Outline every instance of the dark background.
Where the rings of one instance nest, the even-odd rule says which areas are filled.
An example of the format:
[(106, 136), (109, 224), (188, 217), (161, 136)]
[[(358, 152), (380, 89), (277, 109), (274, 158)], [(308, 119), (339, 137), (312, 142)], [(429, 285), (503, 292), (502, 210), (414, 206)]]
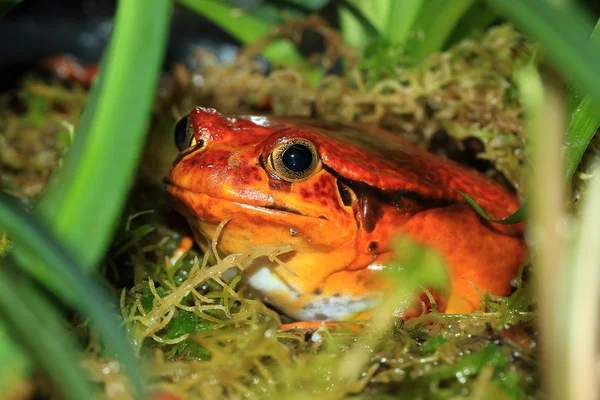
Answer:
[[(59, 54), (70, 53), (85, 62), (97, 62), (110, 33), (116, 0), (24, 0), (0, 19), (0, 89), (4, 88), (17, 80), (19, 75), (35, 66), (41, 59)], [(210, 22), (184, 7), (177, 5), (174, 11), (167, 53), (166, 63), (173, 61), (186, 61), (193, 47), (198, 46), (211, 50), (223, 61), (234, 58), (238, 44), (235, 39)], [(580, 0), (579, 3), (584, 5), (597, 19), (600, 14), (600, 0)], [(324, 9), (324, 16), (333, 25), (337, 24), (335, 5), (331, 4)], [(241, 6), (250, 6), (258, 4), (265, 0), (234, 0)], [(285, 3), (285, 0), (269, 0), (273, 3)], [(152, 0), (136, 0), (147, 1), (150, 5)]]

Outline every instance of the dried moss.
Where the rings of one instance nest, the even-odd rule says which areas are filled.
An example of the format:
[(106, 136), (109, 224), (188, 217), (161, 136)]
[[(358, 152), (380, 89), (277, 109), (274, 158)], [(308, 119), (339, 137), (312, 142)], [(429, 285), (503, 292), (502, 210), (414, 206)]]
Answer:
[(445, 131), (460, 142), (467, 137), (475, 137), (483, 143), (484, 151), (477, 156), (494, 162), (496, 168), (519, 190), (523, 190), (526, 162), (521, 123), (521, 110), (512, 76), (514, 71), (534, 58), (536, 49), (508, 25), (489, 29), (480, 41), (464, 40), (446, 52), (429, 55), (419, 66), (391, 57), (398, 54), (387, 47), (356, 63), (346, 50), (327, 55), (346, 57), (349, 73), (342, 75), (328, 75), (315, 86), (311, 77), (292, 69), (276, 70), (265, 76), (262, 63), (248, 61), (249, 54), (228, 65), (219, 64), (211, 54), (198, 52), (199, 67), (193, 70), (179, 69), (177, 75), (179, 109), (184, 112), (199, 104), (215, 107), (225, 114), (236, 114), (260, 111), (281, 115), (301, 115), (336, 121), (373, 123), (425, 143), (438, 131)]

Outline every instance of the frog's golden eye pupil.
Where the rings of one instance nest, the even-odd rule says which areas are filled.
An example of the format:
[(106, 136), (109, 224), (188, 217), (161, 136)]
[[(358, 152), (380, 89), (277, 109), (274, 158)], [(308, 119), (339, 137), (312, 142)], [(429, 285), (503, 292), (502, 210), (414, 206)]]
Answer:
[(307, 179), (314, 175), (319, 169), (321, 165), (321, 161), (314, 145), (306, 139), (295, 138), (291, 139), (275, 148), (267, 159), (267, 164), (270, 170), (281, 179), (291, 182), (299, 182)]
[(313, 155), (310, 149), (306, 146), (302, 144), (296, 144), (291, 146), (283, 153), (282, 158), (282, 163), (289, 169), (294, 172), (301, 173), (308, 170), (311, 166), (313, 162)]

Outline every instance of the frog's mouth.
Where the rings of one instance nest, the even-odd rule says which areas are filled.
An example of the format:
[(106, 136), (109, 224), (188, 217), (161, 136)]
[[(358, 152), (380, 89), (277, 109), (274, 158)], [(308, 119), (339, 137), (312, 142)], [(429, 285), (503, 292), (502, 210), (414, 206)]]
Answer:
[(205, 193), (195, 192), (187, 188), (180, 186), (165, 178), (163, 181), (170, 196), (184, 203), (201, 202), (203, 198), (208, 202), (212, 201), (226, 204), (230, 204), (235, 207), (240, 207), (260, 212), (271, 214), (271, 215), (280, 213), (287, 216), (294, 215), (305, 218), (324, 220), (329, 222), (329, 218), (324, 215), (315, 216), (303, 214), (301, 211), (290, 207), (273, 204), (252, 204), (244, 203), (229, 199), (225, 199), (211, 196)]

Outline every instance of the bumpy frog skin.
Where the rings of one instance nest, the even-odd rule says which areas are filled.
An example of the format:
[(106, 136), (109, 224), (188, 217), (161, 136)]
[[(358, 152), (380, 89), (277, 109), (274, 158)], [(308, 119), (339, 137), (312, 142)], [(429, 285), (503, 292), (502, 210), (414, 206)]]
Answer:
[(451, 285), (446, 291), (435, 291), (439, 309), (451, 313), (471, 312), (480, 306), (480, 297), (473, 285), (483, 292), (505, 295), (510, 291), (510, 284), (526, 254), (521, 225), (506, 226), (490, 223), (480, 218), (458, 192), (463, 191), (472, 197), (495, 219), (513, 213), (519, 206), (517, 199), (504, 188), (477, 172), (427, 152), (403, 138), (383, 130), (300, 119), (283, 119), (260, 117), (224, 117), (214, 110), (198, 107), (177, 126), (181, 152), (168, 177), (167, 189), (175, 207), (187, 220), (199, 244), (205, 249), (220, 222), (230, 218), (220, 236), (218, 249), (224, 254), (247, 252), (255, 246), (278, 243), (293, 243), (296, 250), (282, 257), (285, 268), (264, 258), (257, 259), (245, 277), (247, 283), (263, 295), (267, 302), (292, 317), (306, 321), (366, 319), (373, 312), (387, 286), (381, 271), (391, 256), (391, 244), (395, 236), (403, 234), (418, 242), (435, 248), (442, 254), (448, 268)]

